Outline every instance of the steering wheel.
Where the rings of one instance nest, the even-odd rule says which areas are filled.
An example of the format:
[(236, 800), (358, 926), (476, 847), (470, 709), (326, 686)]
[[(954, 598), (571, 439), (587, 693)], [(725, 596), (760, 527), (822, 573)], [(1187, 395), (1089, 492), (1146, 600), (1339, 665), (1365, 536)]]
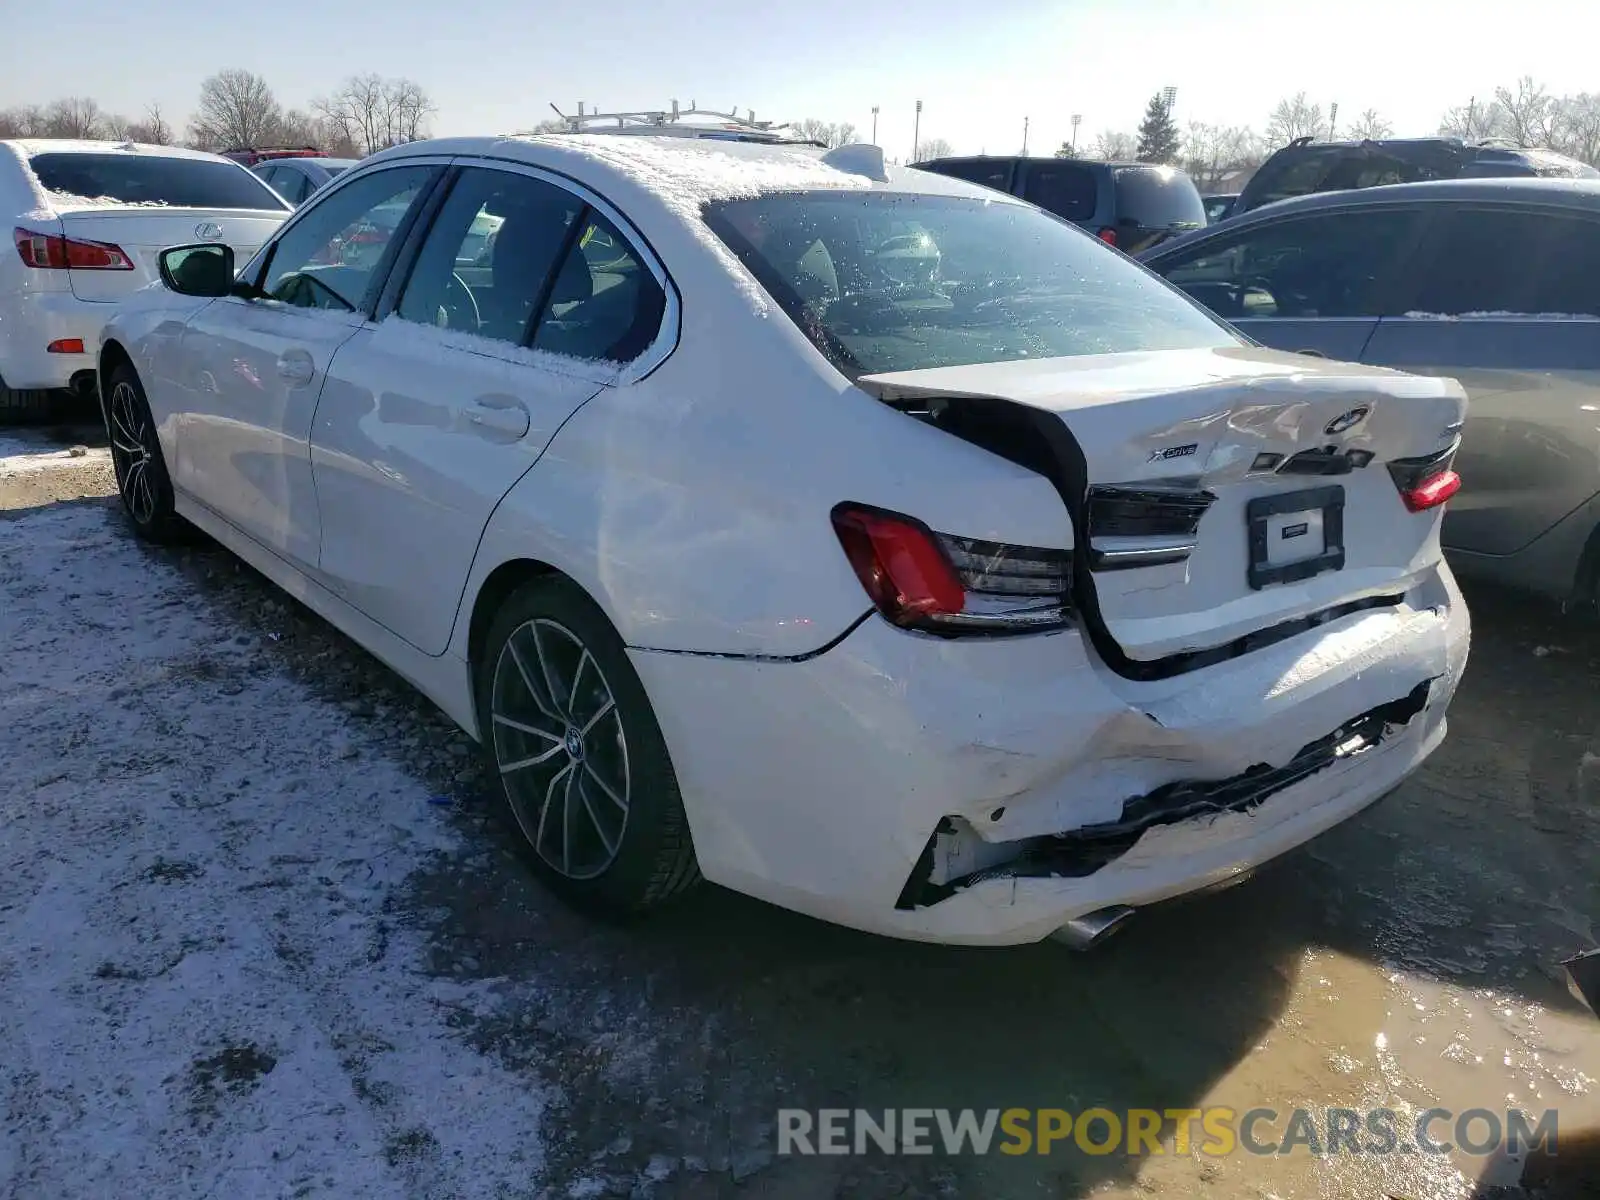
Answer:
[(466, 330), (475, 333), (479, 332), (482, 322), (480, 309), (470, 287), (453, 271), (445, 285), (443, 302), (447, 315), (449, 328)]

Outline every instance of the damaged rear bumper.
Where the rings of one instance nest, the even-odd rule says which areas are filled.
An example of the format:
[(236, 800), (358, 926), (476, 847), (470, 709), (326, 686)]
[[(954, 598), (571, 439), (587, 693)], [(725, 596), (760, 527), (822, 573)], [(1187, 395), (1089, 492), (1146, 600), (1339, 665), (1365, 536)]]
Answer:
[(1466, 665), (1469, 619), (1447, 569), (1440, 566), (1409, 587), (1401, 604), (1352, 614), (1317, 630), (1175, 679), (1136, 683), (1108, 671), (1077, 633), (1000, 641), (944, 641), (910, 635), (871, 619), (827, 654), (806, 662), (766, 663), (637, 651), (633, 658), (651, 694), (698, 697), (698, 703), (656, 706), (681, 786), (702, 870), (713, 881), (831, 921), (892, 936), (972, 945), (1025, 943), (1046, 937), (1070, 919), (1112, 905), (1138, 906), (1223, 883), (1339, 823), (1399, 785), (1443, 739), (1446, 707)]

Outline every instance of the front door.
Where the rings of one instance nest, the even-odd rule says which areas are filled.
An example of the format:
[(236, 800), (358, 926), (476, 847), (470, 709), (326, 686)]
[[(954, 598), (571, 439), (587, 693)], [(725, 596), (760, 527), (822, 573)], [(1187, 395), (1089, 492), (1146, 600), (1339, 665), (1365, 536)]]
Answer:
[(323, 515), (321, 579), (364, 613), (428, 654), (444, 653), (481, 534), (496, 504), (539, 458), (562, 423), (623, 370), (661, 331), (664, 294), (647, 261), (609, 219), (555, 181), (509, 167), (465, 166), (423, 241), (391, 315), (350, 337), (334, 358), (312, 436), (312, 466)]
[(177, 430), (176, 485), (261, 544), (304, 568), (316, 566), (321, 526), (307, 447), (314, 413), (333, 353), (368, 320), (364, 307), (386, 259), (386, 241), (395, 226), (373, 218), (383, 210), (404, 213), (441, 167), (409, 165), (357, 177), (298, 213), (262, 255), (262, 267), (250, 281), (260, 290), (257, 297), (227, 296), (201, 309), (186, 326), (176, 357), (189, 403)]
[(1437, 222), (1401, 315), (1385, 317), (1367, 347), (1363, 361), (1408, 371), (1455, 377), (1469, 393), (1467, 420), (1456, 465), (1464, 484), (1446, 516), (1441, 536), (1447, 548), (1502, 556), (1520, 551), (1600, 491), (1600, 221), (1551, 209), (1456, 208)]
[(1188, 252), (1161, 259), (1154, 268), (1249, 336), (1272, 348), (1344, 361), (1358, 361), (1378, 323), (1387, 289), (1411, 251), (1424, 222), (1416, 208), (1361, 206), (1290, 217), (1208, 237)]

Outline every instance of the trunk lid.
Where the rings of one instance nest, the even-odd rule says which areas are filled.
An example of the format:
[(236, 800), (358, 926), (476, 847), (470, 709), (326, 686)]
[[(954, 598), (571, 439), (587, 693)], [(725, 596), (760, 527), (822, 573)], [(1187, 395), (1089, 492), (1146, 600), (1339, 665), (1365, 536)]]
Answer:
[(1155, 661), (1216, 649), (1278, 627), (1402, 594), (1438, 560), (1439, 509), (1410, 513), (1385, 463), (1428, 456), (1454, 444), (1465, 412), (1465, 394), (1454, 381), (1241, 347), (994, 363), (863, 376), (858, 386), (891, 403), (926, 401), (936, 425), (965, 404), (973, 407), (951, 423), (972, 431), (991, 413), (1014, 423), (1025, 409), (1035, 468), (1051, 475), (1071, 514), (1079, 606), (1137, 676)]
[(158, 256), (162, 250), (175, 246), (211, 241), (232, 247), (238, 264), (244, 264), (290, 214), (286, 212), (144, 206), (103, 206), (56, 209), (66, 238), (118, 245), (133, 264), (133, 270), (68, 270), (69, 281), (73, 294), (82, 300), (103, 301), (116, 300), (159, 278)]

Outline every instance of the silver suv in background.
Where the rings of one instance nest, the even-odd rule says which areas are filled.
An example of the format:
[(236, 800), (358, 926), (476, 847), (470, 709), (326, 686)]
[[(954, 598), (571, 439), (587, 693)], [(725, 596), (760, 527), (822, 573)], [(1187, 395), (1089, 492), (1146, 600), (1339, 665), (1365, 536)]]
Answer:
[(1485, 179), (1419, 183), (1291, 198), (1155, 249), (1141, 261), (1250, 336), (1273, 348), (1457, 378), (1469, 393), (1468, 417), (1456, 465), (1464, 483), (1443, 524), (1442, 540), (1458, 569), (1576, 602), (1594, 603), (1600, 581), (1600, 179)]

